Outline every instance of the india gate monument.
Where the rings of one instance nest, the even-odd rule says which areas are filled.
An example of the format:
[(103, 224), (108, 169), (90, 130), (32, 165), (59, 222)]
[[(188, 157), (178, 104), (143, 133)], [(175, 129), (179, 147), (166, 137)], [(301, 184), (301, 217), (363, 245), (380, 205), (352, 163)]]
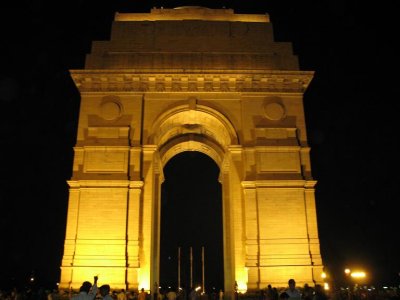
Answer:
[(267, 14), (237, 14), (231, 9), (213, 9), (191, 6), (172, 9), (154, 8), (148, 13), (115, 13), (110, 41), (94, 41), (84, 69), (70, 71), (81, 98), (76, 144), (74, 150), (73, 174), (69, 182), (69, 198), (64, 251), (61, 268), (60, 288), (77, 288), (86, 280), (92, 280), (94, 275), (99, 274), (99, 280), (115, 289), (151, 291), (160, 278), (160, 251), (161, 185), (164, 181), (163, 168), (171, 158), (182, 152), (195, 151), (205, 154), (218, 165), (222, 196), (222, 207), (224, 291), (227, 296), (233, 292), (236, 282), (239, 293), (264, 288), (269, 284), (278, 287), (285, 287), (289, 278), (295, 278), (297, 286), (323, 284), (323, 266), (320, 251), (315, 201), (315, 181), (312, 177), (303, 104), (303, 95), (313, 77), (313, 71), (300, 71), (298, 57), (293, 54), (291, 43), (274, 41), (273, 28)]

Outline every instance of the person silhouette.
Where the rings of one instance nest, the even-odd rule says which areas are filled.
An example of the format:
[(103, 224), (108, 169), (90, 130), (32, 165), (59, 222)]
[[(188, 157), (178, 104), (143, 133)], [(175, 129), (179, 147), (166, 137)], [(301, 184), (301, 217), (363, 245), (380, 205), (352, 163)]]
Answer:
[(300, 291), (296, 288), (296, 283), (294, 279), (289, 279), (288, 283), (289, 287), (284, 291), (289, 295), (289, 298), (295, 300), (299, 300), (301, 299), (301, 295)]
[(81, 286), (78, 294), (73, 296), (72, 299), (73, 300), (91, 300), (95, 299), (98, 290), (97, 286), (98, 276), (94, 276), (94, 283), (93, 285), (88, 281), (83, 282), (82, 286)]
[(100, 294), (101, 295), (103, 300), (114, 300), (110, 294), (110, 286), (107, 284), (100, 286), (99, 290)]

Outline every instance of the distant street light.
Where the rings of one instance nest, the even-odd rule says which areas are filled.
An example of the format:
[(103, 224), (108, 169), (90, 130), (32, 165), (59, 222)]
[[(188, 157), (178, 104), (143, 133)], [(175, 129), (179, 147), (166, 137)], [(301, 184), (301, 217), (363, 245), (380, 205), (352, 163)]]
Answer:
[(353, 271), (349, 269), (346, 269), (345, 272), (347, 276), (347, 277), (351, 277), (351, 279), (355, 281), (359, 281), (365, 279), (367, 276), (366, 272), (361, 270), (357, 270)]
[(362, 271), (358, 271), (354, 272), (351, 272), (350, 276), (353, 278), (357, 279), (358, 278), (364, 278), (366, 277), (366, 273)]

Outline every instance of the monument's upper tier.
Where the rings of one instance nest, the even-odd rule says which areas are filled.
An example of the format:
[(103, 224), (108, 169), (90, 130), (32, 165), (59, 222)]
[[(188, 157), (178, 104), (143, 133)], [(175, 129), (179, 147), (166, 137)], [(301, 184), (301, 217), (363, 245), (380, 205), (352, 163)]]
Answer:
[(164, 20), (175, 21), (191, 20), (212, 21), (242, 22), (269, 22), (269, 15), (243, 14), (234, 14), (233, 9), (212, 9), (194, 6), (183, 6), (172, 9), (152, 9), (150, 13), (116, 13), (115, 18), (116, 21), (160, 21)]
[(86, 56), (86, 69), (118, 69), (167, 70), (171, 71), (176, 70), (219, 70), (223, 71), (248, 70), (299, 70), (297, 56), (293, 55), (291, 43), (275, 42), (273, 38), (273, 30), (268, 15), (236, 14), (230, 9), (211, 9), (200, 7), (180, 7), (173, 9), (152, 9), (150, 13), (116, 13), (112, 28), (110, 41), (93, 41), (91, 53)]

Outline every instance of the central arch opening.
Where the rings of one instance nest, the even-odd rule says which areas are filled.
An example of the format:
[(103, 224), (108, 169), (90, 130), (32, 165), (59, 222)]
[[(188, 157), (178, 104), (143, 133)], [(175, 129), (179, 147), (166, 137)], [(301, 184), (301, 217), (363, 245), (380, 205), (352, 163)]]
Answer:
[[(182, 287), (188, 294), (192, 283), (194, 287), (202, 286), (203, 282), (202, 266), (204, 266), (204, 282), (206, 293), (211, 294), (224, 288), (223, 245), (222, 206), (222, 198), (221, 185), (218, 180), (220, 170), (217, 164), (209, 157), (201, 152), (187, 151), (176, 155), (168, 161), (164, 168), (164, 181), (161, 187), (161, 216), (160, 261), (160, 285), (164, 291), (169, 288), (177, 290), (179, 280)], [(178, 258), (180, 258), (180, 277), (178, 273)], [(204, 249), (204, 265), (202, 262), (202, 249)], [(192, 249), (192, 264), (190, 260), (190, 249)]]

